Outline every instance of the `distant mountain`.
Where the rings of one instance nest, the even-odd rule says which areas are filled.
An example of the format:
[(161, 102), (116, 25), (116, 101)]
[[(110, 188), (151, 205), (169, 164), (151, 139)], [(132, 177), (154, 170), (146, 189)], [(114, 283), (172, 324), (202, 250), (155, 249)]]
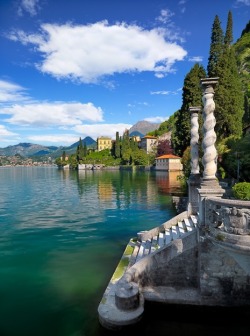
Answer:
[[(87, 144), (85, 145), (89, 148), (90, 147), (96, 146), (96, 141), (90, 137), (88, 136), (83, 139), (82, 138), (82, 142), (83, 146), (85, 142)], [(66, 147), (67, 149), (78, 148), (76, 147), (80, 144), (79, 143), (80, 140), (76, 142), (75, 143), (68, 147)]]
[[(54, 156), (57, 155), (56, 157), (59, 157), (62, 153), (64, 151), (69, 155), (76, 153), (77, 146), (79, 145), (79, 141), (78, 141), (67, 147), (61, 147), (59, 151), (57, 150), (54, 154)], [(84, 138), (82, 141), (83, 147), (85, 142), (87, 147), (88, 148), (96, 148), (97, 145), (95, 140), (88, 136)]]
[(143, 120), (145, 121), (140, 121), (138, 122), (129, 129), (129, 133), (130, 135), (135, 132), (139, 132), (143, 136), (147, 134), (147, 133), (155, 130), (159, 128), (160, 124), (161, 123), (151, 123), (147, 121)]
[[(32, 157), (36, 156), (39, 157), (46, 156), (50, 156), (53, 158), (59, 157), (62, 153), (64, 151), (68, 154), (72, 154), (76, 152), (76, 149), (79, 143), (79, 141), (67, 147), (59, 146), (61, 147), (51, 146), (45, 146), (37, 144), (27, 143), (20, 143), (16, 145), (5, 147), (7, 148), (0, 148), (0, 156), (13, 156), (17, 154), (18, 154), (24, 157)], [(85, 142), (88, 148), (92, 148), (96, 146), (96, 141), (91, 138), (92, 137), (87, 137), (81, 140), (84, 145), (84, 141)]]
[(132, 136), (136, 137), (139, 136), (140, 138), (144, 137), (144, 134), (141, 133), (137, 131), (134, 131), (130, 133), (131, 138)]
[(59, 149), (57, 148), (59, 147), (51, 146), (45, 146), (37, 144), (27, 143), (20, 143), (18, 144), (13, 146), (9, 146), (5, 148), (0, 148), (0, 155), (5, 156), (13, 156), (17, 154), (19, 154), (24, 157), (36, 156), (38, 155), (39, 156), (52, 153)]

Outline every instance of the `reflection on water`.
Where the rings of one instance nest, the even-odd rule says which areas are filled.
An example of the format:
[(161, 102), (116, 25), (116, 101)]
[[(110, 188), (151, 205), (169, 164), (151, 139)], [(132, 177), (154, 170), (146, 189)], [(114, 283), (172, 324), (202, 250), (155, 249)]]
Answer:
[[(139, 231), (149, 229), (159, 225), (176, 214), (169, 194), (180, 191), (175, 173), (157, 172), (81, 171), (58, 170), (54, 168), (44, 168), (17, 167), (15, 168), (0, 168), (0, 336), (81, 336), (128, 335), (128, 331), (110, 333), (98, 324), (97, 309), (99, 302), (129, 239)], [(205, 312), (213, 326), (209, 329), (205, 319), (196, 321), (191, 311), (186, 319), (187, 311), (177, 310), (175, 315), (170, 313), (174, 308), (161, 309), (148, 307), (141, 325), (130, 329), (129, 335), (208, 335), (207, 330), (211, 331), (212, 335), (230, 334), (232, 330), (238, 335), (244, 335), (246, 328), (227, 328), (213, 322), (210, 317), (210, 312)]]
[(183, 175), (182, 172), (176, 171), (170, 172), (158, 171), (156, 174), (156, 181), (157, 185), (159, 188), (159, 192), (166, 194), (174, 194), (181, 193), (181, 189), (179, 177)]
[(129, 239), (143, 229), (149, 229), (164, 222), (175, 214), (169, 194), (160, 193), (156, 181), (156, 175), (148, 172), (90, 171), (73, 171), (44, 167), (16, 167), (0, 169), (0, 335), (13, 336), (28, 335), (64, 336), (79, 335), (97, 336), (107, 332), (100, 327), (97, 317), (97, 309), (100, 299)]

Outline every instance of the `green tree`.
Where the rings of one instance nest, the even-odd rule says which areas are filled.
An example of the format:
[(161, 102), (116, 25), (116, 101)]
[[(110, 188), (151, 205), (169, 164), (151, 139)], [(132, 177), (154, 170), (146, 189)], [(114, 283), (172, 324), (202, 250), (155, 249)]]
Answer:
[(232, 137), (228, 139), (226, 143), (227, 147), (227, 151), (223, 154), (222, 159), (222, 163), (223, 167), (226, 172), (228, 177), (232, 177), (236, 179), (237, 177), (237, 172), (239, 168), (239, 175), (240, 181), (245, 181), (250, 182), (250, 153), (249, 149), (250, 145), (250, 134), (247, 135), (240, 139), (234, 138)]
[(220, 66), (218, 69), (219, 82), (216, 88), (214, 98), (216, 106), (215, 112), (216, 124), (215, 129), (217, 136), (218, 140), (228, 137), (232, 135), (235, 136), (240, 137), (242, 133), (242, 119), (244, 111), (244, 97), (241, 83), (237, 67), (236, 59), (233, 47), (229, 47), (224, 51), (223, 56), (220, 61)]
[(217, 77), (218, 75), (218, 69), (217, 71), (218, 63), (219, 59), (220, 59), (223, 52), (224, 44), (224, 40), (223, 31), (221, 27), (221, 24), (218, 16), (216, 14), (213, 24), (212, 29), (211, 40), (209, 56), (207, 69), (208, 77)]
[(125, 148), (127, 149), (123, 150), (122, 159), (125, 164), (129, 165), (131, 163), (132, 159), (132, 150), (129, 148)]
[(232, 29), (232, 15), (229, 11), (227, 25), (227, 29), (224, 41), (225, 41), (222, 51), (219, 56), (215, 65), (216, 73), (212, 74), (219, 77), (219, 82), (216, 88), (214, 98), (216, 106), (215, 114), (216, 122), (215, 130), (217, 135), (218, 140), (228, 137), (232, 135), (240, 138), (242, 131), (242, 119), (244, 111), (244, 97), (242, 89), (242, 86), (237, 66), (236, 56), (234, 49), (231, 45), (231, 41), (233, 40)]
[(62, 156), (62, 161), (65, 161), (66, 159), (66, 153), (67, 152), (63, 151)]
[(228, 15), (226, 31), (224, 41), (225, 46), (229, 47), (233, 42), (233, 24), (232, 13), (233, 12), (229, 11)]
[(181, 156), (185, 150), (190, 144), (191, 120), (190, 112), (189, 111), (189, 107), (194, 106), (202, 106), (202, 94), (200, 84), (200, 79), (206, 77), (206, 73), (204, 67), (196, 63), (186, 76), (184, 82), (182, 97), (182, 108), (175, 113), (175, 126), (172, 132), (171, 140), (174, 151), (177, 155)]
[(138, 149), (136, 150), (132, 153), (133, 161), (135, 165), (144, 165), (144, 166), (149, 164), (150, 159), (147, 153), (142, 149)]
[[(130, 145), (129, 132), (130, 131), (126, 130), (125, 131), (122, 138), (121, 145), (121, 156), (123, 160), (125, 155), (127, 159), (128, 151), (130, 149)], [(125, 161), (127, 161), (126, 159)]]
[(120, 158), (121, 156), (121, 146), (119, 132), (116, 132), (115, 148), (115, 152), (114, 154), (116, 158)]
[(86, 157), (87, 155), (87, 147), (86, 142), (84, 142), (83, 151), (83, 157)]
[(81, 137), (80, 137), (77, 148), (76, 153), (76, 160), (78, 163), (82, 162), (82, 161), (86, 155), (85, 156), (85, 152), (82, 142)]
[(241, 36), (234, 45), (234, 49), (236, 54), (238, 68), (241, 80), (243, 86), (244, 96), (244, 107), (243, 124), (243, 128), (250, 125), (250, 47), (249, 49), (250, 41), (250, 21), (246, 24), (246, 28), (242, 32)]

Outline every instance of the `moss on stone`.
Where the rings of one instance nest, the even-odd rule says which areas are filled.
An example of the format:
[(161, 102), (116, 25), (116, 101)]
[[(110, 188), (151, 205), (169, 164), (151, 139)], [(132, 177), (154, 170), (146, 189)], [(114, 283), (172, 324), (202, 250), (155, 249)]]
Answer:
[(119, 263), (112, 277), (113, 282), (115, 280), (119, 280), (121, 278), (125, 271), (129, 263), (129, 258), (127, 257), (122, 257), (122, 258)]
[(127, 245), (126, 250), (125, 248), (124, 256), (127, 256), (132, 254), (134, 249), (134, 247), (130, 245)]

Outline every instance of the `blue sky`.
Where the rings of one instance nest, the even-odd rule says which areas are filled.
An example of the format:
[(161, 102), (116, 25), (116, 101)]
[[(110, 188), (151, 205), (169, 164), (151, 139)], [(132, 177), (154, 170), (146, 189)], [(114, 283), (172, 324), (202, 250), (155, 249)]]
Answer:
[(228, 12), (232, 10), (234, 39), (238, 40), (250, 17), (250, 0), (212, 0), (208, 1), (194, 0), (0, 0), (0, 148), (23, 142), (28, 142), (46, 145), (69, 145), (86, 136), (97, 137), (102, 135), (114, 137), (117, 130), (121, 133), (139, 121), (162, 122), (180, 108), (182, 103), (182, 89), (184, 78), (197, 61), (206, 68), (210, 44), (211, 30), (215, 15), (219, 16), (223, 30), (225, 30)]

